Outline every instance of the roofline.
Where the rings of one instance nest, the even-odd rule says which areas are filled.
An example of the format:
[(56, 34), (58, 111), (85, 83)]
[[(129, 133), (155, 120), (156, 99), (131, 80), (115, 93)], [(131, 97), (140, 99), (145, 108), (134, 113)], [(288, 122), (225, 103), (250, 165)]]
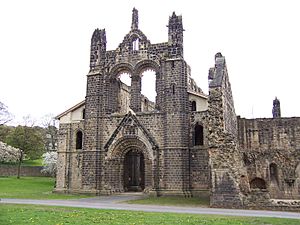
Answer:
[(70, 108), (62, 113), (56, 116), (55, 119), (59, 120), (60, 118), (64, 116), (70, 112), (71, 112), (80, 107), (84, 105), (85, 104), (85, 100), (82, 101), (74, 106)]
[(189, 95), (190, 94), (206, 99), (208, 99), (208, 96), (206, 94), (202, 93), (195, 92), (190, 90), (187, 91)]

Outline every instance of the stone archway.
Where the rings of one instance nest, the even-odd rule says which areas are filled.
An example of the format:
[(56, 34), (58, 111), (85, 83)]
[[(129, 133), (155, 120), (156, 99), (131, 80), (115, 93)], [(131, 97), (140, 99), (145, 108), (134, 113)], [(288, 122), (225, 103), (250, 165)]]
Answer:
[(145, 140), (141, 140), (137, 137), (124, 137), (119, 139), (113, 144), (111, 146), (106, 155), (106, 166), (105, 170), (107, 175), (108, 180), (106, 181), (108, 186), (111, 187), (111, 191), (121, 192), (128, 191), (148, 191), (152, 189), (154, 184), (153, 169), (153, 154), (151, 146)]
[(145, 165), (144, 156), (142, 152), (134, 149), (128, 151), (125, 155), (124, 160), (124, 190), (127, 191), (140, 191), (144, 190), (145, 186)]

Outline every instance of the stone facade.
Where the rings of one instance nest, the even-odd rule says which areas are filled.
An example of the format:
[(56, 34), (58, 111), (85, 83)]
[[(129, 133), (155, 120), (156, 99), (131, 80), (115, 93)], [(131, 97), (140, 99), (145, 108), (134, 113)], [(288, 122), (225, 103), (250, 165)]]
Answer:
[(239, 134), (239, 139), (241, 154), (243, 158), (243, 162), (248, 172), (250, 186), (262, 189), (268, 190), (271, 198), (284, 199), (300, 199), (300, 156), (299, 152), (300, 146), (300, 118), (284, 118), (250, 119), (238, 118)]
[[(277, 118), (249, 120), (236, 117), (225, 57), (220, 53), (215, 54), (215, 66), (209, 70), (209, 96), (205, 95), (191, 77), (191, 70), (183, 56), (183, 31), (182, 18), (174, 13), (169, 17), (168, 30), (168, 42), (152, 44), (138, 27), (138, 11), (133, 8), (131, 29), (116, 50), (106, 50), (106, 30), (95, 29), (91, 41), (90, 70), (87, 76), (87, 90), (85, 100), (56, 117), (60, 120), (57, 181), (55, 191), (62, 192), (101, 194), (110, 194), (129, 191), (141, 191), (158, 196), (163, 195), (175, 195), (194, 196), (209, 192), (211, 196), (211, 205), (217, 207), (243, 207), (250, 206), (259, 198), (263, 204), (273, 198), (299, 198), (299, 154), (300, 136), (299, 119), (295, 118), (280, 118), (280, 105), (279, 100), (274, 101), (273, 113)], [(156, 102), (149, 101), (141, 92), (143, 72), (153, 70), (156, 81)], [(130, 74), (131, 86), (125, 85), (119, 78), (124, 73)], [(263, 182), (266, 186), (258, 186)]]

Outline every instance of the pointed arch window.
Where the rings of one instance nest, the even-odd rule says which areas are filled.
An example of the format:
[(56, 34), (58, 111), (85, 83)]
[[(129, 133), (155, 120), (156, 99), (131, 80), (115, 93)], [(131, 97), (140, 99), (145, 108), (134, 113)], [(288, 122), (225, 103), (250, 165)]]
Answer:
[(82, 149), (83, 143), (83, 135), (82, 131), (78, 131), (76, 134), (76, 149)]

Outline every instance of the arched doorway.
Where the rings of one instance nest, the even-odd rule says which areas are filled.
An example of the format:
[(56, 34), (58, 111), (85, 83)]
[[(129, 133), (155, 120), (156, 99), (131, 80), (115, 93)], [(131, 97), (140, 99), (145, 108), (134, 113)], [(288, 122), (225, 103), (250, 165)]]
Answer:
[(145, 168), (144, 155), (139, 151), (135, 150), (131, 150), (126, 153), (124, 160), (124, 190), (127, 191), (142, 191), (145, 187)]

